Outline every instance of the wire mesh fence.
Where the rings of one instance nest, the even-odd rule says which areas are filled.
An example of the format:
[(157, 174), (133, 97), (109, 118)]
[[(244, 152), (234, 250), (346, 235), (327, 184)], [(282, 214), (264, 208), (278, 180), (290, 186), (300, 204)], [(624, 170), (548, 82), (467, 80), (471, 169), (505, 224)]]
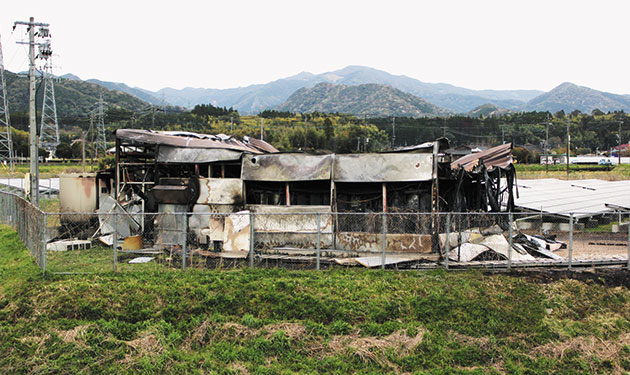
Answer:
[(630, 212), (548, 214), (542, 213), (338, 213), (327, 211), (301, 213), (291, 212), (264, 212), (264, 207), (254, 207), (248, 211), (224, 213), (198, 212), (162, 212), (158, 213), (128, 212), (120, 204), (101, 208), (98, 212), (86, 213), (43, 212), (16, 194), (0, 193), (0, 211), (2, 223), (14, 227), (40, 267), (45, 271), (59, 273), (130, 272), (152, 270), (168, 271), (191, 268), (284, 267), (295, 269), (322, 269), (334, 267), (405, 268), (464, 268), (475, 267), (498, 268), (525, 267), (574, 267), (616, 265), (630, 266)]

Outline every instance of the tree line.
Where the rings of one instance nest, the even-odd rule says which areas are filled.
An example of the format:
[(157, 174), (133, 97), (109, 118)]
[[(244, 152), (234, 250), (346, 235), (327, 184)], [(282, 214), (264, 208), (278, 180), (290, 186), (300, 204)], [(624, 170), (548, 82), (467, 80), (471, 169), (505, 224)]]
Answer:
[[(365, 152), (379, 152), (434, 140), (440, 137), (447, 137), (453, 146), (461, 145), (490, 147), (506, 142), (514, 143), (516, 153), (527, 150), (519, 160), (534, 162), (546, 143), (549, 150), (556, 153), (566, 153), (567, 122), (569, 126), (573, 154), (581, 154), (607, 151), (621, 143), (627, 143), (630, 136), (630, 119), (623, 111), (606, 113), (596, 110), (589, 114), (576, 111), (569, 114), (564, 113), (534, 112), (514, 113), (496, 117), (481, 117), (453, 116), (442, 118), (360, 118), (347, 114), (308, 113), (300, 114), (267, 110), (253, 116), (241, 116), (236, 109), (203, 104), (196, 106), (191, 111), (167, 110), (132, 111), (116, 107), (108, 108), (105, 114), (108, 141), (114, 142), (113, 130), (120, 128), (190, 131), (211, 134), (232, 134), (239, 137), (246, 136), (264, 139), (282, 151), (328, 151), (340, 153)], [(87, 141), (87, 153), (94, 152), (90, 140), (96, 136), (94, 126), (90, 127), (89, 118), (61, 118), (61, 143), (56, 156), (64, 158), (80, 158), (82, 145), (74, 141), (83, 134)], [(10, 115), (14, 128), (14, 148), (26, 154), (28, 144), (26, 134), (28, 118), (23, 112)]]

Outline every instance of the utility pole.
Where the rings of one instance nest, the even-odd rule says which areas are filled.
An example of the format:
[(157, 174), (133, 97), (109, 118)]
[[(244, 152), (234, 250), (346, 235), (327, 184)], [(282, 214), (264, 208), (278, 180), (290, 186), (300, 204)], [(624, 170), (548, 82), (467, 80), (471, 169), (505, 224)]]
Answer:
[(230, 135), (233, 135), (233, 116), (231, 116), (230, 131)]
[(548, 157), (549, 153), (548, 144), (549, 126), (551, 125), (550, 121), (545, 123), (546, 127), (546, 131), (545, 148), (545, 170), (547, 174), (548, 172), (548, 167), (549, 159)]
[(396, 134), (395, 130), (396, 128), (395, 120), (395, 116), (393, 116), (393, 120), (392, 125), (393, 129), (392, 134), (392, 144), (391, 148), (393, 149), (395, 148)]
[(623, 121), (619, 121), (618, 136), (618, 165), (621, 165), (621, 146), (622, 142), (621, 135), (621, 128)]
[(570, 152), (570, 117), (571, 116), (567, 115), (567, 138), (566, 143), (567, 147), (566, 154), (566, 166), (567, 180), (569, 176)]
[(38, 36), (45, 38), (49, 36), (49, 24), (43, 23), (35, 23), (34, 17), (30, 17), (28, 22), (18, 21), (14, 22), (14, 28), (19, 25), (24, 25), (28, 27), (29, 38), (29, 42), (18, 42), (18, 44), (29, 44), (29, 133), (30, 155), (30, 200), (33, 205), (39, 208), (39, 186), (38, 163), (38, 146), (35, 102), (36, 98), (35, 79), (35, 27), (39, 27)]
[(505, 131), (504, 127), (501, 128), (502, 136), (502, 144), (506, 144), (505, 143), (504, 135)]
[(0, 41), (0, 162), (7, 163), (10, 173), (10, 177), (13, 178), (14, 166), (14, 155), (11, 136), (11, 132), (10, 119), (5, 81), (4, 76), (4, 70), (2, 48)]

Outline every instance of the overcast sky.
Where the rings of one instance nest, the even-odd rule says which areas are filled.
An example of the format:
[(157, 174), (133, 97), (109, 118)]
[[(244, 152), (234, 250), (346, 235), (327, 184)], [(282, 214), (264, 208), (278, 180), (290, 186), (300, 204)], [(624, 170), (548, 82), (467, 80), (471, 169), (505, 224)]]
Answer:
[(84, 79), (94, 78), (125, 83), (152, 90), (168, 87), (227, 88), (267, 82), (302, 72), (322, 73), (352, 65), (364, 65), (427, 82), (442, 82), (473, 89), (531, 89), (548, 90), (566, 81), (609, 92), (630, 94), (628, 23), (630, 1), (479, 0), (403, 1), (346, 1), (342, 0), (292, 1), (259, 0), (255, 1), (163, 1), (109, 0), (104, 2), (51, 0), (50, 1), (4, 1), (0, 15), (0, 30), (6, 70), (27, 70), (27, 50), (14, 42), (25, 37), (25, 28), (12, 29), (13, 22), (33, 16), (37, 21), (50, 23), (56, 74), (73, 73)]

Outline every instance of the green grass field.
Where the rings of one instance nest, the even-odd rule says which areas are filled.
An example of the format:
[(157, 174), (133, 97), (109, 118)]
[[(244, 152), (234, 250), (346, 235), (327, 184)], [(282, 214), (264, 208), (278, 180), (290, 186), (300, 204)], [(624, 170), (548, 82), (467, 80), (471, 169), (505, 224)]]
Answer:
[[(39, 168), (40, 178), (45, 178), (58, 177), (59, 174), (81, 172), (82, 170), (80, 163), (56, 163), (54, 164), (40, 163)], [(29, 163), (24, 164), (16, 164), (14, 170), (14, 177), (19, 178), (23, 178), (25, 173), (29, 172)], [(0, 177), (9, 177), (10, 173), (9, 169), (5, 167), (0, 169)], [(91, 172), (92, 168), (88, 161), (86, 165), (86, 172)]]
[(628, 273), (580, 274), (582, 281), (551, 274), (486, 275), (480, 272), (388, 272), (364, 270), (296, 271), (269, 269), (218, 271), (191, 270), (186, 272), (146, 269), (142, 271), (80, 275), (42, 275), (13, 231), (5, 226), (0, 230), (0, 374), (144, 373), (149, 374), (292, 374), (296, 373), (369, 374), (398, 373), (431, 374), (592, 374), (599, 373), (620, 374), (630, 371), (630, 297)]
[[(614, 181), (619, 180), (625, 180), (630, 179), (630, 165), (625, 164), (616, 166), (609, 170), (609, 167), (596, 165), (590, 166), (586, 166), (570, 165), (568, 179), (576, 180), (583, 179), (598, 179)], [(545, 166), (537, 164), (516, 164), (517, 177), (523, 179), (535, 179), (546, 178), (567, 179), (566, 165), (557, 165), (549, 166), (549, 171), (545, 172)]]

